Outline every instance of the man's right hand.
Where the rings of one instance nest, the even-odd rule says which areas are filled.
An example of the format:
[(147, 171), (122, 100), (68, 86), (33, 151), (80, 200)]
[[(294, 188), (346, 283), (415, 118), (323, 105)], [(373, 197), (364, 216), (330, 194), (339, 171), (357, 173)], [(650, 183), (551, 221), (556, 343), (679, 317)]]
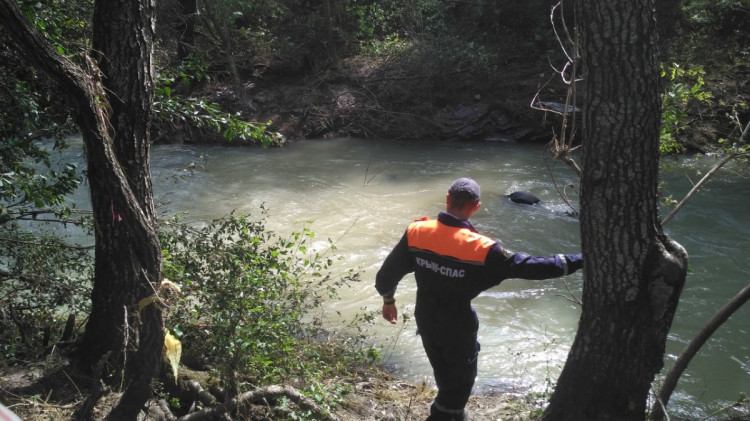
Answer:
[(395, 303), (390, 304), (384, 304), (382, 308), (382, 314), (384, 319), (388, 321), (392, 324), (396, 324), (398, 315), (398, 311)]

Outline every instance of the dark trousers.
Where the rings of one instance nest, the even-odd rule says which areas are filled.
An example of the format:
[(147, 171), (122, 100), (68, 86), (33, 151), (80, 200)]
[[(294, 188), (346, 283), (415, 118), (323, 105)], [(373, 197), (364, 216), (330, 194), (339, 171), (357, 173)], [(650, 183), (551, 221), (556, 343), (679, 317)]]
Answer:
[(463, 410), (470, 396), (477, 374), (477, 362), (480, 346), (476, 339), (476, 332), (463, 332), (458, 335), (449, 333), (440, 329), (419, 329), (425, 351), (433, 369), (435, 379), (438, 389), (438, 393), (432, 406), (429, 421), (456, 420), (463, 420)]

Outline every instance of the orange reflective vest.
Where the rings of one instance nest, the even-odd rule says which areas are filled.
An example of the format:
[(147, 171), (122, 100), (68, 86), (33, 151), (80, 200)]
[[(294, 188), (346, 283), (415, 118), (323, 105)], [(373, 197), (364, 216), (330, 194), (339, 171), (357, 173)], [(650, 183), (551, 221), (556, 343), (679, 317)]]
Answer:
[[(465, 228), (445, 225), (435, 220), (424, 220), (411, 223), (407, 229), (407, 238), (410, 251), (418, 255), (415, 260), (416, 269), (422, 268), (450, 278), (462, 278), (466, 276), (466, 270), (465, 265), (483, 265), (490, 250), (496, 243), (494, 240)], [(435, 256), (432, 260), (429, 255)]]
[(461, 304), (468, 307), (471, 300), (483, 291), (496, 285), (506, 278), (545, 279), (568, 274), (568, 262), (573, 262), (580, 267), (581, 255), (561, 254), (549, 257), (536, 257), (523, 253), (509, 252), (492, 239), (476, 232), (472, 225), (449, 214), (441, 212), (436, 220), (423, 219), (410, 224), (399, 242), (394, 248), (384, 262), (376, 277), (376, 287), (381, 296), (393, 296), (399, 282), (407, 273), (414, 272), (417, 283), (417, 302), (421, 299), (437, 303)]

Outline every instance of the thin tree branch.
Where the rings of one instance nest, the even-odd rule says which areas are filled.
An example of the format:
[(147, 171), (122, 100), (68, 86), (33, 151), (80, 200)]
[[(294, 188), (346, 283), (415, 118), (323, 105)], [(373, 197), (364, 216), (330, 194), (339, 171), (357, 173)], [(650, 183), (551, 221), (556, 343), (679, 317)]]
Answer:
[(750, 151), (744, 151), (742, 152), (734, 152), (726, 156), (705, 174), (701, 179), (662, 221), (662, 226), (667, 224), (675, 215), (678, 211), (682, 209), (688, 200), (694, 196), (701, 187), (723, 166), (728, 162), (736, 158), (750, 155)]
[[(709, 179), (709, 178), (728, 162), (736, 158), (744, 156), (750, 156), (750, 151), (744, 150), (746, 151), (736, 151), (726, 156), (712, 168), (690, 191), (667, 216), (663, 219), (662, 224), (663, 225), (667, 224), (674, 216), (686, 203)], [(750, 134), (750, 122), (749, 120), (739, 139), (739, 144), (743, 144), (747, 143), (748, 137)]]
[[(34, 241), (26, 241), (5, 237), (0, 237), (0, 242), (12, 244), (31, 246), (38, 247), (52, 247), (52, 245)], [(93, 246), (84, 246), (72, 245), (61, 242), (58, 242), (54, 245), (69, 249), (76, 250), (90, 250), (94, 248)]]
[(750, 122), (749, 120), (747, 125), (746, 125), (744, 130), (739, 139), (739, 143), (741, 144), (745, 144), (749, 141), (748, 137), (750, 137)]
[[(666, 407), (665, 403), (661, 400), (661, 398), (656, 391), (652, 385), (651, 392), (654, 396), (655, 400), (654, 404), (654, 410), (656, 410), (661, 411), (663, 415), (666, 419), (666, 421), (671, 421), (669, 415), (666, 411)], [(654, 421), (656, 421), (655, 418)]]
[[(687, 367), (690, 362), (700, 349), (716, 330), (733, 314), (750, 299), (750, 284), (748, 284), (715, 314), (704, 326), (700, 331), (688, 344), (681, 353), (667, 374), (658, 395), (660, 402), (666, 407), (672, 394), (681, 375)], [(659, 421), (663, 419), (664, 412), (661, 406), (655, 406), (653, 410), (652, 416), (654, 420)]]

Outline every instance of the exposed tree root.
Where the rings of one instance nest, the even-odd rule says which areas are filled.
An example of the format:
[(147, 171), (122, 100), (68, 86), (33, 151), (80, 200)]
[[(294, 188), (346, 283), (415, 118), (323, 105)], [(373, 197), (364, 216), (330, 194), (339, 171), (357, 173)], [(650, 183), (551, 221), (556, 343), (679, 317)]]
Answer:
[(284, 386), (272, 385), (252, 391), (246, 392), (236, 397), (225, 403), (216, 406), (203, 409), (178, 418), (178, 421), (186, 421), (207, 420), (220, 415), (230, 413), (242, 405), (262, 401), (277, 399), (284, 397), (287, 398), (302, 409), (312, 411), (318, 415), (320, 419), (334, 421), (338, 420), (310, 399), (303, 395), (291, 386)]

